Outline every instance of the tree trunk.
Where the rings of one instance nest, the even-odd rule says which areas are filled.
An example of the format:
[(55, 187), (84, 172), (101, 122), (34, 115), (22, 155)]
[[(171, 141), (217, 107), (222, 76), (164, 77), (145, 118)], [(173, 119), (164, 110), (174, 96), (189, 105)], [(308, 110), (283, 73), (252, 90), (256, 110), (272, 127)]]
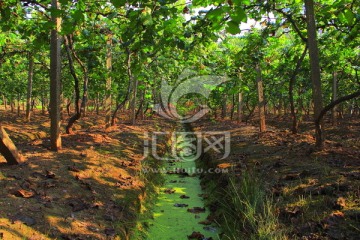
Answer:
[(84, 118), (86, 115), (86, 109), (88, 98), (88, 84), (89, 80), (88, 76), (88, 72), (87, 68), (77, 55), (75, 51), (72, 47), (72, 43), (70, 46), (71, 46), (72, 53), (75, 59), (81, 67), (83, 71), (84, 74), (83, 79), (83, 94), (80, 109), (80, 113)]
[(36, 101), (33, 97), (31, 103), (31, 109), (30, 107), (31, 111), (34, 111), (35, 103), (36, 105)]
[[(132, 83), (130, 85), (132, 84), (132, 93), (130, 103), (130, 107), (131, 114), (130, 121), (131, 119), (131, 124), (134, 125), (136, 124), (136, 105), (138, 85), (138, 79), (133, 77), (131, 70), (131, 62), (132, 61), (128, 62), (128, 69), (129, 79)], [(131, 54), (130, 50), (128, 50), (128, 54), (129, 58), (127, 59), (130, 59)]]
[(26, 120), (29, 121), (30, 121), (31, 115), (31, 109), (32, 91), (33, 78), (34, 68), (34, 61), (33, 57), (31, 53), (29, 53), (29, 61), (28, 78), (28, 86), (27, 91), (26, 108)]
[(307, 46), (305, 46), (305, 48), (301, 56), (298, 60), (294, 71), (290, 79), (289, 88), (289, 97), (291, 113), (292, 121), (292, 133), (295, 134), (298, 132), (298, 125), (297, 114), (295, 108), (293, 92), (294, 85), (296, 80), (296, 77), (300, 69), (300, 67), (305, 57), (307, 50)]
[(20, 116), (21, 104), (20, 106), (21, 102), (20, 104), (21, 100), (21, 96), (19, 92), (17, 95), (17, 105), (18, 103), (17, 110), (17, 114), (18, 118)]
[(283, 98), (283, 106), (282, 104), (283, 108), (283, 115), (286, 116), (287, 116), (288, 112), (288, 109), (287, 104), (285, 98)]
[(284, 106), (282, 97), (280, 97), (279, 100), (279, 106), (278, 113), (278, 117), (280, 117), (284, 114), (282, 114), (283, 110), (283, 104)]
[[(332, 101), (338, 100), (337, 99), (337, 71), (333, 72), (332, 87)], [(332, 124), (334, 127), (337, 123), (337, 106), (334, 106), (332, 109)]]
[(11, 109), (11, 113), (14, 113), (15, 109), (15, 106), (13, 97), (11, 95), (10, 99), (10, 103), (9, 104)]
[(144, 120), (144, 115), (143, 110), (145, 103), (145, 90), (146, 89), (142, 90), (141, 95), (140, 104), (138, 109), (136, 113), (136, 119), (138, 119), (138, 115), (140, 114), (140, 119), (143, 120)]
[(260, 127), (260, 132), (265, 132), (266, 130), (265, 111), (265, 105), (264, 94), (262, 78), (261, 74), (261, 70), (259, 64), (256, 65), (257, 80), (257, 84), (258, 100), (259, 115)]
[(23, 160), (23, 158), (10, 138), (3, 127), (0, 124), (0, 152), (4, 157), (8, 163), (8, 164), (13, 165), (21, 163)]
[(340, 109), (339, 114), (339, 118), (342, 119), (344, 119), (344, 108), (342, 104), (341, 103), (339, 107)]
[[(51, 121), (50, 138), (51, 150), (58, 151), (62, 147), (60, 131), (61, 119), (60, 107), (61, 103), (60, 97), (61, 91), (61, 87), (60, 83), (61, 79), (61, 41), (59, 33), (61, 30), (61, 19), (53, 14), (52, 19), (56, 27), (55, 29), (51, 30), (50, 53), (50, 115)], [(55, 10), (59, 9), (59, 4), (58, 0), (52, 0), (52, 9)]]
[[(307, 25), (307, 30), (309, 53), (310, 63), (312, 86), (312, 91), (314, 106), (314, 120), (318, 119), (323, 108), (322, 94), (321, 81), (320, 71), (319, 56), (319, 51), (317, 42), (316, 29), (315, 15), (314, 10), (314, 0), (305, 0), (305, 6)], [(318, 148), (322, 148), (324, 139), (322, 130), (323, 122), (324, 121), (320, 121), (315, 124), (315, 128), (316, 146)]]
[[(144, 108), (143, 114), (144, 116), (144, 120), (147, 119), (147, 112), (149, 109), (149, 103), (147, 102)], [(152, 114), (153, 113), (148, 114), (151, 116)]]
[(45, 115), (45, 103), (44, 94), (42, 91), (41, 100), (41, 111), (42, 115)]
[(5, 110), (7, 110), (7, 100), (4, 94), (3, 97), (3, 101)]
[[(144, 115), (142, 113), (142, 112), (144, 101), (143, 99), (140, 99), (140, 102), (139, 107), (136, 112), (135, 117), (137, 120), (138, 118), (138, 116), (141, 112), (141, 115)], [(143, 120), (143, 119), (144, 118), (140, 119)], [(143, 117), (141, 116), (139, 116), (141, 117)]]
[(223, 119), (225, 119), (227, 114), (227, 95), (224, 95), (223, 100), (222, 98), (222, 102), (221, 117)]
[(276, 116), (277, 112), (277, 106), (275, 101), (274, 99), (273, 105), (273, 109), (272, 107), (273, 113), (273, 115)]
[(136, 77), (133, 82), (134, 85), (133, 86), (132, 105), (131, 103), (131, 124), (134, 125), (136, 124), (136, 104), (137, 92), (138, 80)]
[(232, 117), (230, 117), (232, 121), (233, 119), (233, 117), (235, 109), (235, 94), (232, 94), (232, 103), (231, 112), (230, 116)]
[(65, 43), (66, 51), (69, 63), (70, 73), (74, 79), (75, 95), (75, 110), (76, 110), (75, 114), (71, 117), (70, 118), (66, 127), (66, 133), (71, 134), (73, 134), (72, 128), (74, 124), (81, 116), (81, 111), (79, 103), (80, 99), (79, 79), (78, 78), (75, 71), (71, 52), (71, 48), (70, 44), (71, 44), (69, 36), (65, 36), (64, 41), (65, 39)]
[(330, 110), (334, 107), (343, 102), (351, 100), (356, 98), (360, 96), (360, 90), (358, 91), (353, 93), (339, 98), (337, 100), (333, 101), (322, 109), (317, 119), (315, 119), (315, 124), (318, 125), (319, 125), (322, 120), (323, 116), (327, 113), (326, 112)]
[(241, 123), (242, 121), (242, 113), (243, 103), (243, 99), (242, 92), (239, 92), (238, 97), (238, 103), (237, 116), (238, 122)]
[(112, 115), (111, 122), (111, 126), (113, 126), (115, 125), (115, 121), (118, 110), (124, 107), (126, 103), (129, 99), (131, 92), (132, 78), (133, 80), (131, 69), (131, 53), (128, 49), (127, 51), (127, 67), (128, 83), (128, 87), (127, 92), (123, 101), (118, 104), (117, 105)]
[(106, 45), (107, 49), (106, 58), (106, 67), (108, 76), (106, 82), (105, 104), (105, 127), (107, 128), (111, 126), (111, 91), (112, 79), (110, 73), (111, 75), (112, 67), (112, 54), (111, 50), (112, 46), (112, 34), (108, 34), (107, 37), (107, 41)]
[(97, 93), (96, 102), (96, 114), (99, 115), (99, 108), (100, 102), (99, 104), (100, 99), (100, 95), (101, 94)]
[(68, 116), (71, 116), (71, 106), (72, 100), (73, 99), (69, 98), (67, 100), (66, 108)]

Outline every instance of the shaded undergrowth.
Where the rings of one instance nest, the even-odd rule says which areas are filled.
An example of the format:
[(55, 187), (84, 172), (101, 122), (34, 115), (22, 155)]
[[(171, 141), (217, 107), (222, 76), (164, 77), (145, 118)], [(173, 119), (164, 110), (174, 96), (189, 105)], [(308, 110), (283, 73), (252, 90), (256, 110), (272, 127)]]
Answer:
[(283, 233), (282, 233), (276, 212), (276, 207), (272, 197), (267, 195), (262, 180), (254, 174), (245, 173), (240, 177), (229, 176), (229, 182), (224, 190), (225, 194), (223, 198), (219, 201), (221, 208), (221, 214), (220, 223), (224, 232), (223, 239), (255, 239), (259, 240), (276, 239), (286, 239)]

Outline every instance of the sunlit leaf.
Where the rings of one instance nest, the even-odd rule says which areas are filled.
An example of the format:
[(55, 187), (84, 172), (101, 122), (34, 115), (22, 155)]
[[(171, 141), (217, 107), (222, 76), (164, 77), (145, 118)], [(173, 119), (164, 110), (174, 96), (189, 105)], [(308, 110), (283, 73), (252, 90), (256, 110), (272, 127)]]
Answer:
[(349, 9), (347, 9), (344, 11), (344, 15), (346, 19), (348, 24), (351, 25), (353, 24), (355, 16), (353, 12)]
[(244, 22), (246, 22), (247, 18), (247, 16), (245, 12), (241, 7), (237, 7), (235, 10), (230, 13), (230, 16), (232, 20), (233, 21), (237, 23)]
[(223, 17), (223, 9), (221, 8), (215, 8), (217, 9), (210, 10), (206, 15), (207, 18), (211, 20), (220, 19)]

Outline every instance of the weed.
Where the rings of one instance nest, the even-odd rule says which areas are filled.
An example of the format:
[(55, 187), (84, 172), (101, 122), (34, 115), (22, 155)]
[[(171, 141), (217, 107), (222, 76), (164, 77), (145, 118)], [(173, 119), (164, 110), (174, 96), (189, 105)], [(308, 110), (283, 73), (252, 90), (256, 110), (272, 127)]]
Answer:
[(279, 228), (279, 224), (277, 215), (275, 205), (271, 197), (267, 196), (262, 183), (259, 178), (248, 173), (244, 173), (241, 178), (230, 177), (228, 186), (226, 192), (226, 196), (221, 202), (223, 209), (223, 218), (224, 222), (221, 224), (224, 231), (224, 239), (261, 239), (265, 240), (270, 239), (274, 240), (279, 239), (287, 239)]

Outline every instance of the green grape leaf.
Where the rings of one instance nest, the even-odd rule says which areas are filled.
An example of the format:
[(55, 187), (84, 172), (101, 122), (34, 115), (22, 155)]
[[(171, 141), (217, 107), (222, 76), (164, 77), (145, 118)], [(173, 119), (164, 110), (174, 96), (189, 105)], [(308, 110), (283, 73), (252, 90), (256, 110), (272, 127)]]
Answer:
[(227, 31), (229, 33), (234, 35), (240, 33), (239, 23), (238, 25), (238, 23), (233, 21), (231, 21), (227, 22), (226, 32)]
[(347, 9), (344, 11), (344, 15), (346, 19), (348, 24), (351, 25), (353, 24), (355, 16), (353, 12), (349, 9)]
[(217, 9), (213, 9), (209, 11), (206, 15), (207, 18), (213, 21), (217, 19), (221, 19), (223, 17), (223, 13), (224, 13), (222, 8), (215, 8)]
[(84, 20), (84, 16), (81, 10), (76, 10), (75, 12), (74, 10), (73, 17), (75, 21), (82, 21)]
[(127, 0), (111, 0), (111, 2), (115, 8), (119, 8), (125, 5), (126, 1)]
[(246, 22), (247, 18), (247, 16), (245, 12), (241, 7), (238, 7), (234, 9), (235, 10), (230, 13), (230, 16), (232, 20), (233, 21), (237, 23), (244, 22)]

